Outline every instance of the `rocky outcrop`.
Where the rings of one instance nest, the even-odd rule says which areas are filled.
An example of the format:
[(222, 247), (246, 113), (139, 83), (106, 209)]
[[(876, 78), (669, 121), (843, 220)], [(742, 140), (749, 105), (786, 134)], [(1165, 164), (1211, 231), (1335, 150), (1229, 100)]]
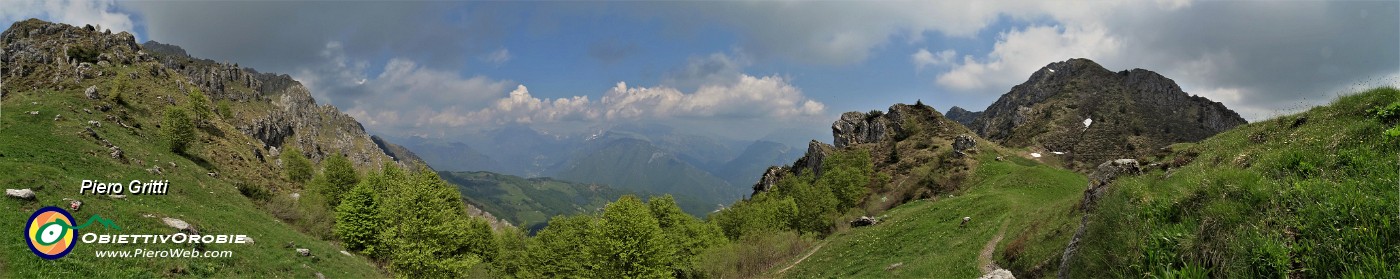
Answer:
[(875, 111), (871, 113), (851, 112), (843, 113), (839, 119), (832, 126), (832, 132), (834, 136), (833, 144), (839, 148), (862, 143), (870, 143), (882, 141), (889, 136), (892, 124), (887, 117), (883, 117), (883, 112)]
[(1142, 169), (1137, 160), (1131, 159), (1116, 159), (1099, 164), (1089, 176), (1089, 183), (1078, 209), (1086, 213), (1081, 218), (1081, 223), (1063, 252), (1056, 278), (1068, 278), (1069, 270), (1069, 264), (1073, 258), (1086, 231), (1090, 216), (1093, 212), (1098, 200), (1102, 195), (1107, 186), (1120, 176), (1126, 174), (1136, 174)]
[(948, 118), (966, 127), (972, 127), (973, 123), (975, 119), (981, 116), (982, 112), (972, 112), (958, 106), (954, 106), (949, 109), (945, 115)]
[(1032, 74), (1027, 81), (1012, 88), (975, 119), (969, 127), (984, 138), (1011, 147), (1025, 147), (1063, 153), (1068, 160), (1076, 163), (1075, 168), (1088, 171), (1097, 163), (1116, 158), (1140, 158), (1159, 148), (1173, 143), (1198, 141), (1246, 122), (1243, 118), (1220, 103), (1202, 97), (1189, 95), (1172, 80), (1150, 71), (1141, 69), (1112, 72), (1087, 59), (1072, 59), (1067, 61), (1052, 63)]

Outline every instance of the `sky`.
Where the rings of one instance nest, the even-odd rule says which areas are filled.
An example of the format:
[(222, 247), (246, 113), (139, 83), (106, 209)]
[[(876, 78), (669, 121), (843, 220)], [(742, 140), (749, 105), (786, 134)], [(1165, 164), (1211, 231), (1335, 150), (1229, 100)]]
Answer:
[(141, 41), (152, 40), (181, 46), (194, 56), (292, 76), (307, 86), (319, 102), (332, 104), (362, 122), (371, 133), (394, 136), (450, 137), (516, 124), (547, 131), (571, 132), (629, 123), (651, 123), (738, 140), (802, 134), (829, 141), (829, 124), (843, 112), (883, 109), (894, 103), (924, 102), (943, 112), (955, 105), (979, 112), (1046, 63), (1086, 57), (1114, 71), (1143, 67), (1175, 80), (1188, 93), (1220, 101), (1252, 122), (1327, 103), (1338, 95), (1380, 85), (1400, 85), (1400, 2), (1392, 1), (982, 1), (965, 1), (559, 2), (331, 2), (1, 1), (0, 20), (10, 22), (31, 18), (131, 32)]

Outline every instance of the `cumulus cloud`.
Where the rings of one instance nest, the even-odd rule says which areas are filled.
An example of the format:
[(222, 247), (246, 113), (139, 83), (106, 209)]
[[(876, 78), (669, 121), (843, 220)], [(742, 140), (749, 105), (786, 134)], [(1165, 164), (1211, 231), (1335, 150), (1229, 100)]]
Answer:
[(956, 55), (956, 51), (951, 49), (940, 51), (936, 54), (929, 51), (925, 48), (918, 49), (918, 51), (911, 55), (911, 62), (915, 65), (916, 69), (922, 70), (926, 66), (945, 65), (951, 63)]
[(43, 18), (48, 20), (81, 26), (90, 24), (117, 32), (128, 32), (136, 34), (131, 16), (124, 12), (117, 10), (115, 1), (89, 1), (77, 0), (31, 1), (22, 0), (18, 1), (6, 1), (4, 9), (0, 9), (0, 21), (9, 22), (19, 21), (31, 18)]
[(936, 80), (938, 84), (956, 90), (964, 91), (993, 89), (1006, 90), (1016, 83), (1023, 82), (1030, 73), (1049, 63), (1076, 57), (1089, 57), (1094, 59), (1117, 58), (1123, 46), (1122, 42), (1108, 34), (1103, 28), (1077, 27), (1033, 26), (1002, 33), (992, 51), (980, 60), (970, 56), (965, 56), (963, 61), (947, 72), (939, 75)]
[(485, 62), (497, 65), (500, 65), (505, 63), (512, 59), (513, 57), (507, 48), (501, 48), (485, 55), (481, 59)]

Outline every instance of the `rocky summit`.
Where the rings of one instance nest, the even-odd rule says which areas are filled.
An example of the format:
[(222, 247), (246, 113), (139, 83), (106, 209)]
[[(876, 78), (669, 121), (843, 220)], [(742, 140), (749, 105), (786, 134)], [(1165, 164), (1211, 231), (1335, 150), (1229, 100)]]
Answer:
[(1113, 72), (1090, 60), (1081, 58), (1050, 64), (1032, 74), (1027, 81), (1012, 88), (973, 120), (969, 127), (983, 137), (1009, 147), (1021, 147), (1062, 156), (1074, 169), (1087, 169), (1107, 160), (1123, 158), (1140, 158), (1172, 143), (1195, 142), (1247, 122), (1222, 104), (1200, 96), (1188, 95), (1172, 80), (1149, 70), (1137, 69)]

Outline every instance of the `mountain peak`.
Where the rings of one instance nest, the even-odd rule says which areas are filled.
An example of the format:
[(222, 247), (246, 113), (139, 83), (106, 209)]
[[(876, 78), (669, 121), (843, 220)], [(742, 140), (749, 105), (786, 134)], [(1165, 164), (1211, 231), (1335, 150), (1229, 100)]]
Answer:
[(1151, 151), (1172, 143), (1197, 141), (1247, 122), (1220, 103), (1186, 93), (1171, 79), (1149, 70), (1139, 69), (1113, 72), (1088, 59), (1077, 58), (1050, 64), (1035, 73), (1025, 82), (1012, 88), (975, 119), (969, 127), (985, 138), (1010, 147), (1028, 147), (1034, 150), (1050, 152), (1062, 152), (1069, 161), (1090, 166), (1110, 159), (1142, 157)]

